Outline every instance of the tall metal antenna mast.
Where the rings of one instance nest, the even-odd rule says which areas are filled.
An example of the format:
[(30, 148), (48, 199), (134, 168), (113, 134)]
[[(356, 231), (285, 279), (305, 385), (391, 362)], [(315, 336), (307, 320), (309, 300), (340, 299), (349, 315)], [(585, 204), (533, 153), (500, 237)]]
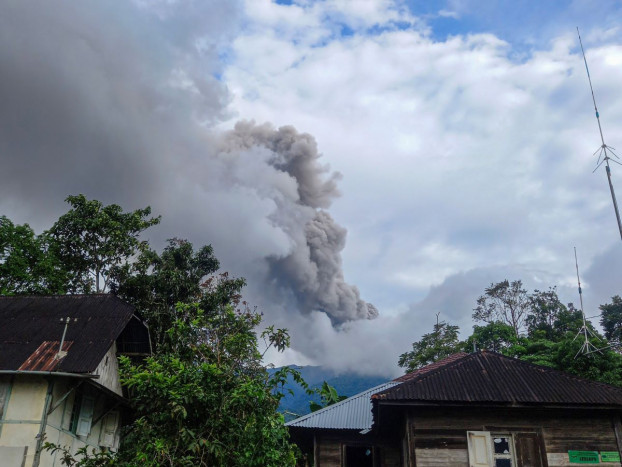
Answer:
[(616, 149), (609, 146), (605, 143), (595, 98), (588, 66), (578, 27), (577, 26), (577, 31), (580, 43), (585, 65), (593, 101), (601, 139), (601, 146), (594, 153), (594, 155), (599, 154), (595, 171), (605, 162), (606, 172), (615, 212), (618, 226), (621, 238), (622, 240), (622, 226), (616, 198), (611, 178), (611, 172), (609, 164), (609, 160), (621, 164), (615, 160), (610, 158), (608, 154), (612, 154), (615, 158), (620, 159), (613, 150)]
[(587, 326), (586, 319), (583, 307), (582, 292), (579, 273), (577, 256), (576, 247), (574, 247), (576, 269), (578, 285), (578, 290), (580, 299), (580, 303), (582, 316), (582, 326), (573, 340), (573, 342), (581, 335), (583, 334), (584, 342), (579, 350), (576, 354), (574, 358), (576, 359), (580, 354), (587, 354), (599, 351), (589, 340), (589, 336), (598, 338)]

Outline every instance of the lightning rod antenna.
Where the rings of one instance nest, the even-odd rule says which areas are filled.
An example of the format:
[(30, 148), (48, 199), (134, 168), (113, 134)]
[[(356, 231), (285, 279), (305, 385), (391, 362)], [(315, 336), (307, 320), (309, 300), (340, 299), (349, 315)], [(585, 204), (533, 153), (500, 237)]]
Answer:
[(607, 177), (617, 221), (621, 239), (622, 239), (622, 226), (616, 198), (611, 178), (611, 171), (609, 163), (610, 160), (619, 164), (616, 160), (610, 158), (609, 154), (613, 155), (615, 158), (620, 159), (613, 150), (613, 148), (605, 144), (602, 128), (596, 103), (590, 74), (578, 26), (577, 31), (584, 60), (592, 97), (597, 121), (601, 139), (601, 145), (593, 155), (599, 154), (595, 171), (597, 169), (604, 163), (605, 163)]

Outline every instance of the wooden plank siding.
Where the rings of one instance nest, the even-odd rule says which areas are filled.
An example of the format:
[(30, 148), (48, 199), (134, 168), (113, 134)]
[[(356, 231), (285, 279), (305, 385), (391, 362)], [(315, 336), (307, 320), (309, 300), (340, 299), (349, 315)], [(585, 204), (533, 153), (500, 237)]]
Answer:
[(368, 436), (353, 434), (347, 434), (341, 433), (325, 433), (315, 436), (315, 467), (341, 467), (345, 464), (343, 455), (346, 446), (353, 446), (360, 445), (373, 447), (374, 463), (375, 466), (390, 467), (401, 467), (402, 464), (399, 444), (394, 444)]
[[(408, 418), (407, 428), (412, 434), (410, 451), (415, 453), (417, 467), (433, 467), (442, 465), (452, 467), (468, 467), (467, 431), (479, 431), (519, 433), (536, 433), (533, 437), (534, 443), (542, 439), (547, 456), (542, 455), (549, 467), (571, 465), (568, 461), (568, 450), (613, 451), (619, 450), (614, 427), (615, 416), (611, 413), (594, 411), (560, 410), (545, 410), (495, 409), (483, 408), (476, 411), (462, 408), (448, 409), (426, 409), (411, 409)], [(534, 444), (528, 448), (536, 455), (538, 447)], [(608, 466), (620, 466), (620, 463), (607, 463)]]

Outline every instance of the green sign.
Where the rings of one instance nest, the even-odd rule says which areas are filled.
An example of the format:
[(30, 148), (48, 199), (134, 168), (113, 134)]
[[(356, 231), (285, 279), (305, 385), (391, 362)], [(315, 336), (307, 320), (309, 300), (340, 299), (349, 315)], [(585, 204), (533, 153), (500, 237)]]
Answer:
[(620, 453), (616, 451), (609, 452), (605, 452), (601, 451), (600, 455), (601, 457), (601, 461), (604, 462), (620, 462), (621, 458), (620, 457)]
[(568, 451), (569, 459), (569, 463), (590, 464), (596, 464), (600, 463), (599, 453), (596, 451)]

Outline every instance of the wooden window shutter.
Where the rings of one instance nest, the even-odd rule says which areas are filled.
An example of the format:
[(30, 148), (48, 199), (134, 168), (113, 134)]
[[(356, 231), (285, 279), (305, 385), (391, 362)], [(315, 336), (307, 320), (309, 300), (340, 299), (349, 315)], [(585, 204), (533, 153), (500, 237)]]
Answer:
[(491, 445), (492, 443), (490, 433), (485, 431), (467, 431), (468, 445), (469, 463), (470, 467), (492, 467), (492, 458)]
[(115, 446), (116, 431), (118, 426), (119, 414), (118, 412), (112, 412), (105, 416), (102, 422), (102, 429), (100, 437), (100, 446), (111, 447)]
[(76, 434), (80, 436), (88, 436), (91, 430), (91, 425), (93, 417), (95, 401), (94, 397), (85, 395), (82, 398), (79, 416), (77, 424)]
[(518, 467), (542, 467), (546, 465), (543, 460), (543, 455), (544, 457), (542, 438), (536, 433), (515, 433), (515, 441), (516, 455)]

